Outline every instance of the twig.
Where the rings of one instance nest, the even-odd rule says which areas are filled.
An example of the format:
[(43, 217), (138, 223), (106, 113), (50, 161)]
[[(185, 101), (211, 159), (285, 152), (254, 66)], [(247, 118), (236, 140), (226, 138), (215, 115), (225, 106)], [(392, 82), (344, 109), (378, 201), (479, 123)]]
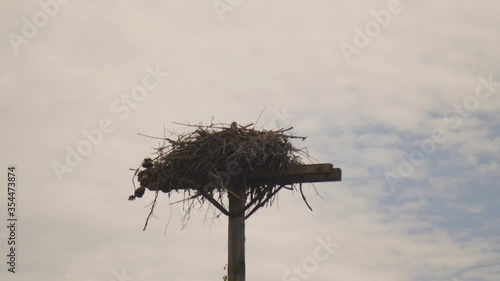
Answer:
[(313, 210), (307, 201), (302, 189), (302, 183), (300, 183), (300, 188), (299, 186), (300, 192), (301, 194), (303, 199), (307, 206), (312, 212)]
[(170, 215), (166, 225), (165, 226), (164, 232), (164, 236), (166, 236), (166, 232), (169, 224), (171, 220), (173, 211), (173, 207), (171, 205)]
[(152, 203), (151, 209), (149, 214), (146, 220), (145, 225), (143, 229), (143, 231), (145, 231), (148, 224), (149, 219), (153, 213), (154, 208), (156, 204), (158, 195), (159, 193), (159, 191), (156, 191), (155, 197), (153, 202)]
[(268, 201), (280, 190), (285, 186), (282, 185), (273, 192), (270, 194), (268, 194), (268, 196), (265, 200), (261, 202), (250, 211), (245, 217), (246, 220), (248, 218), (254, 213)]
[(159, 139), (163, 140), (166, 138), (155, 137), (147, 135), (141, 133), (137, 133), (138, 135), (154, 139)]
[(259, 113), (257, 120), (253, 123), (255, 124), (253, 128), (255, 128), (255, 127), (260, 119), (261, 116), (266, 109), (266, 106), (260, 113), (260, 115)]

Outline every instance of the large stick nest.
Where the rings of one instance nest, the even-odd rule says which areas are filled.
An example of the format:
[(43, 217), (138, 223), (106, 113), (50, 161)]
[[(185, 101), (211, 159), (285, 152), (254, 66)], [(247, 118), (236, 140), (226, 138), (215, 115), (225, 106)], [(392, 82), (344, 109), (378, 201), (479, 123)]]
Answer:
[[(272, 172), (279, 177), (286, 168), (295, 165), (303, 164), (300, 156), (307, 156), (305, 149), (298, 149), (292, 145), (291, 139), (306, 139), (288, 133), (293, 128), (270, 130), (257, 130), (250, 125), (242, 126), (234, 122), (230, 125), (223, 124), (197, 125), (185, 125), (196, 128), (193, 132), (177, 135), (175, 139), (167, 137), (161, 138), (163, 142), (156, 150), (154, 157), (144, 159), (140, 168), (136, 170), (134, 177), (141, 183), (129, 200), (142, 197), (146, 189), (153, 191), (168, 193), (175, 191), (184, 193), (184, 204), (188, 203), (187, 215), (195, 202), (203, 204), (208, 201), (220, 211), (226, 215), (230, 215), (227, 210), (224, 196), (233, 192), (237, 188), (245, 188), (248, 200), (245, 210), (248, 217), (259, 207), (272, 204), (273, 198), (282, 187), (289, 188), (278, 184), (253, 182), (248, 177), (256, 172), (264, 170)], [(152, 202), (152, 211), (156, 202)], [(253, 206), (254, 210), (248, 209)]]

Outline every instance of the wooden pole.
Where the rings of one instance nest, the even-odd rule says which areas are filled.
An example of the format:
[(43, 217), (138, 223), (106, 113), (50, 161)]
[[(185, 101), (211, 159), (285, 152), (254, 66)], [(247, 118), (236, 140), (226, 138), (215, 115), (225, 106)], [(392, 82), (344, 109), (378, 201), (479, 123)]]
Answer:
[(238, 187), (234, 192), (234, 195), (229, 192), (229, 204), (228, 233), (228, 281), (245, 281), (245, 212), (239, 212), (244, 209), (246, 200), (246, 191), (243, 185)]

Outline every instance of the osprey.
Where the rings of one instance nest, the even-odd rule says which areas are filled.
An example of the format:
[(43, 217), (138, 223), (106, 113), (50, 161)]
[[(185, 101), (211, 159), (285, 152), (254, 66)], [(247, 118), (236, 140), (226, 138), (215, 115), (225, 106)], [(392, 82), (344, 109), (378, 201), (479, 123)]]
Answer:
[(238, 122), (234, 121), (231, 123), (230, 129), (231, 127), (231, 130), (236, 131), (238, 130), (237, 123)]

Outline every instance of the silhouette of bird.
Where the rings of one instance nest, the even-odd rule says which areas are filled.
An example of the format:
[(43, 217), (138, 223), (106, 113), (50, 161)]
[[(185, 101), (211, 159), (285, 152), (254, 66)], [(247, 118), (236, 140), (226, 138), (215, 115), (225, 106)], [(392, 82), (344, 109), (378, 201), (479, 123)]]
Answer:
[(238, 130), (237, 123), (238, 122), (234, 121), (231, 123), (231, 130), (236, 131)]

